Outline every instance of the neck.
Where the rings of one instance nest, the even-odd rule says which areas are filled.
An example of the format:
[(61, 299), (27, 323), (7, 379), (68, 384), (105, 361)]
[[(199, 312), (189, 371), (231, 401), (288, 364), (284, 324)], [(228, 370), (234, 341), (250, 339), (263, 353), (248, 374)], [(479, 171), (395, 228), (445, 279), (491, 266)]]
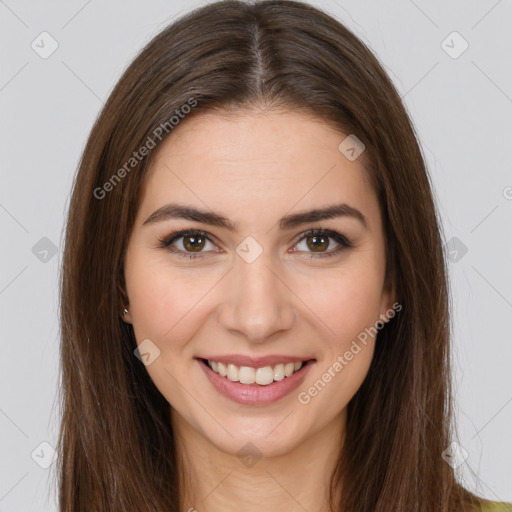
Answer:
[(172, 409), (171, 413), (172, 423), (179, 454), (178, 466), (181, 477), (180, 494), (181, 510), (188, 512), (226, 512), (243, 510), (247, 512), (279, 512), (283, 510), (302, 512), (324, 512), (328, 509), (328, 497), (330, 478), (335, 468), (342, 445), (345, 431), (346, 409), (332, 421), (297, 444), (292, 450), (278, 456), (268, 457), (256, 455), (256, 448), (251, 444), (247, 445), (248, 457), (238, 456), (236, 451), (228, 454), (213, 444)]

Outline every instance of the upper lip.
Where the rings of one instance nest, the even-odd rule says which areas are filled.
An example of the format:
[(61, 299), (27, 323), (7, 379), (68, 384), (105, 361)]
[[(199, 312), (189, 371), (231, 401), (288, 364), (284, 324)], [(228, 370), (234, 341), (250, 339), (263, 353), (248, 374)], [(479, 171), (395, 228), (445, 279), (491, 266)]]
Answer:
[(230, 355), (217, 355), (200, 357), (200, 359), (206, 359), (210, 361), (219, 362), (226, 364), (232, 363), (238, 366), (245, 366), (257, 368), (268, 366), (274, 366), (280, 363), (291, 363), (307, 361), (315, 358), (312, 357), (304, 357), (284, 355), (270, 355), (258, 357), (254, 357), (237, 354), (232, 354)]

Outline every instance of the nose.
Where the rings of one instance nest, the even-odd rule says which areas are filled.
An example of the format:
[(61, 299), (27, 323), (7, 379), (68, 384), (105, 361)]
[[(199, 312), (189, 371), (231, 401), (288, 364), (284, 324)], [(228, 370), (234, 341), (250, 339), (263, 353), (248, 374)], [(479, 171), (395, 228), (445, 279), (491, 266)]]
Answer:
[(220, 327), (253, 343), (262, 343), (268, 340), (272, 335), (281, 335), (293, 326), (296, 316), (292, 301), (295, 294), (287, 286), (283, 279), (273, 267), (271, 262), (264, 251), (254, 262), (248, 263), (242, 258), (237, 257), (233, 268), (225, 280), (222, 292), (222, 301), (217, 310), (217, 317)]

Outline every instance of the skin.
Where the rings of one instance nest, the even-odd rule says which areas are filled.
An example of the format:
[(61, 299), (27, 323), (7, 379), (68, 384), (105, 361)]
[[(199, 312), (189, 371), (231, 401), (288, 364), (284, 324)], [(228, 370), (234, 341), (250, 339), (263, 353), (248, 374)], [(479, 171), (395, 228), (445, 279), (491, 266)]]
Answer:
[[(141, 201), (125, 256), (125, 275), (129, 302), (124, 320), (133, 324), (137, 344), (149, 338), (161, 352), (145, 369), (171, 406), (172, 425), (183, 460), (182, 474), (191, 479), (183, 485), (182, 508), (208, 512), (236, 510), (255, 511), (327, 511), (327, 483), (344, 439), (347, 404), (362, 384), (372, 360), (376, 340), (370, 336), (359, 352), (306, 406), (298, 401), (297, 394), (309, 388), (348, 350), (358, 335), (388, 314), (395, 300), (393, 287), (385, 281), (385, 243), (379, 204), (360, 160), (349, 161), (337, 148), (346, 136), (313, 116), (298, 112), (253, 110), (233, 112), (215, 111), (185, 119), (159, 147), (141, 192)], [(284, 354), (314, 357), (317, 361), (300, 387), (276, 403), (263, 406), (239, 405), (216, 392), (194, 357), (234, 353), (248, 355)], [(239, 224), (238, 232), (176, 218), (141, 226), (158, 207), (173, 202), (214, 211)], [(276, 222), (284, 215), (344, 202), (358, 209), (367, 218), (368, 230), (357, 219), (345, 216), (310, 223), (282, 232)], [(212, 235), (200, 250), (203, 256), (193, 260), (170, 253), (158, 243), (174, 229), (199, 229)], [(306, 230), (320, 228), (338, 231), (355, 245), (327, 258), (316, 254), (334, 250), (339, 244), (332, 238), (318, 250), (308, 238), (298, 241)], [(264, 250), (250, 265), (235, 250), (247, 236), (252, 236)], [(236, 453), (250, 441), (263, 457), (250, 467), (243, 464)], [(180, 238), (172, 244), (178, 250), (192, 252), (190, 239)]]

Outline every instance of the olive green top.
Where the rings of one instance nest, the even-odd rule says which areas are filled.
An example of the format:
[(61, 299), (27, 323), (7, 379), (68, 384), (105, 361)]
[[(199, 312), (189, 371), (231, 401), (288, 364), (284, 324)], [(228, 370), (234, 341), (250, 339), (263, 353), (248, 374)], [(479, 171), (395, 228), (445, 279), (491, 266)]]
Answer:
[(491, 502), (482, 505), (482, 511), (485, 512), (512, 512), (512, 503), (498, 502)]

